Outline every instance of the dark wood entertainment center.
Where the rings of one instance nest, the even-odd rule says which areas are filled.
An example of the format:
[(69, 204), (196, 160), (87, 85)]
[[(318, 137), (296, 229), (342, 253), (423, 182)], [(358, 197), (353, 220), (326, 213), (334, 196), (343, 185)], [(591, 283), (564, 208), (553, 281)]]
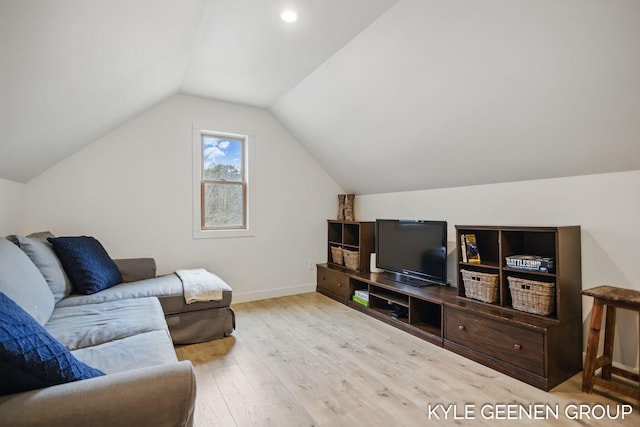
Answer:
[[(460, 245), (456, 245), (458, 288), (439, 286), (415, 287), (392, 280), (384, 273), (370, 273), (368, 266), (369, 254), (373, 251), (374, 231), (373, 222), (349, 222), (329, 221), (328, 247), (336, 243), (335, 231), (340, 224), (350, 229), (350, 246), (361, 251), (359, 268), (351, 269), (331, 263), (317, 265), (317, 291), (360, 311), (405, 331), (539, 388), (548, 391), (582, 370), (582, 318), (580, 232), (580, 226), (548, 227), (456, 226), (458, 243), (462, 234), (475, 234), (482, 263), (476, 264), (462, 262)], [(555, 309), (548, 315), (531, 314), (513, 308), (507, 276), (555, 283)], [(461, 272), (463, 270), (495, 274), (498, 278), (498, 301), (488, 303), (466, 297)], [(506, 266), (505, 257), (524, 253), (555, 258), (555, 271), (545, 273), (513, 269)], [(356, 290), (369, 290), (369, 304), (365, 306), (352, 300)], [(393, 317), (392, 304), (408, 309), (406, 317)], [(351, 239), (357, 234), (358, 240)]]

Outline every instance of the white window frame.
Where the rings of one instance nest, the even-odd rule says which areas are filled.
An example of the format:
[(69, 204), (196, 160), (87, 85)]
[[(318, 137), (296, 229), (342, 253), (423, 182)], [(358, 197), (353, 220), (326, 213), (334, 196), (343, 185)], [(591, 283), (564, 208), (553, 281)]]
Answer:
[[(213, 131), (207, 128), (194, 125), (192, 140), (192, 161), (193, 179), (192, 186), (193, 238), (197, 239), (208, 238), (249, 237), (255, 236), (255, 195), (253, 150), (254, 137), (246, 134)], [(207, 135), (232, 138), (244, 141), (244, 177), (246, 185), (245, 210), (246, 219), (244, 228), (202, 229), (202, 194), (201, 190), (202, 176), (202, 135)]]

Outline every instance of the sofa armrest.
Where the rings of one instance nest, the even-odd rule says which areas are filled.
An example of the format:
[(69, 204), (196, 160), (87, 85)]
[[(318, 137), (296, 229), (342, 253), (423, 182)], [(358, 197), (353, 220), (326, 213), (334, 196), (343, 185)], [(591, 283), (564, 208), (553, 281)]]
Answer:
[(0, 397), (0, 426), (48, 426), (57, 425), (69, 427), (76, 426), (106, 427), (111, 426), (192, 426), (195, 401), (196, 387), (194, 370), (189, 361), (158, 365), (50, 387), (42, 389)]
[(154, 258), (131, 258), (127, 259), (115, 259), (113, 260), (118, 268), (123, 278), (123, 282), (130, 282), (147, 279), (154, 278), (156, 277), (156, 264)]

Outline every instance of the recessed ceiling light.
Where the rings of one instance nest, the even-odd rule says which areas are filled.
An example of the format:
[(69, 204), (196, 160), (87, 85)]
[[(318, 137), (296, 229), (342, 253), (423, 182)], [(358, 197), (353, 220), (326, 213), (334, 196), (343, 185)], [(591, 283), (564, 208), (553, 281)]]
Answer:
[(280, 16), (283, 21), (288, 23), (292, 23), (296, 21), (298, 17), (296, 12), (292, 10), (285, 10)]

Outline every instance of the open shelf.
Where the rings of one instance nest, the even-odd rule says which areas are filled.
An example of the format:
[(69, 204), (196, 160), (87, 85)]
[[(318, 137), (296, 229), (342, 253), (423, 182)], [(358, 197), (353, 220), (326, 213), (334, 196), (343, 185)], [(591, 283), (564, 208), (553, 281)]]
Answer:
[(513, 255), (531, 254), (554, 258), (556, 257), (556, 230), (543, 230), (535, 229), (509, 230), (505, 230), (501, 232), (502, 257), (501, 259), (504, 263), (504, 258)]
[[(580, 253), (580, 226), (552, 227), (480, 226), (457, 226), (457, 242), (459, 242), (457, 272), (459, 298), (467, 298), (465, 284), (460, 271), (464, 270), (486, 274), (496, 275), (498, 282), (498, 297), (495, 303), (481, 303), (511, 310), (517, 310), (513, 306), (513, 298), (509, 283), (509, 276), (530, 281), (554, 284), (552, 307), (544, 310), (541, 314), (532, 313), (532, 315), (543, 316), (552, 319), (566, 319), (575, 317), (581, 310), (580, 306), (581, 299), (574, 296), (581, 290)], [(554, 259), (555, 269), (550, 272), (527, 270), (507, 267), (506, 258), (517, 255), (524, 255), (550, 258)], [(477, 264), (463, 261), (461, 237), (471, 234), (475, 236), (481, 263)], [(537, 310), (526, 305), (517, 307), (518, 310)], [(531, 293), (531, 297), (526, 299), (533, 299), (535, 294)]]
[[(363, 272), (369, 271), (370, 254), (374, 251), (375, 241), (375, 222), (365, 222), (334, 220), (328, 220), (327, 255), (327, 264), (349, 268), (356, 271)], [(357, 261), (354, 265), (347, 266), (343, 254), (341, 262), (336, 262), (333, 255), (332, 248), (342, 251), (349, 251), (355, 254)]]
[(397, 317), (393, 317), (391, 308), (387, 308), (374, 306), (375, 307), (369, 307), (369, 310), (373, 311), (381, 315), (381, 317), (386, 319), (389, 323), (396, 322), (405, 324), (409, 325), (408, 318), (404, 317), (399, 318)]
[(500, 268), (499, 264), (497, 262), (485, 261), (479, 264), (475, 263), (461, 262), (458, 264), (461, 266), (466, 266), (472, 268), (479, 268), (495, 270), (499, 270)]
[[(349, 277), (350, 289), (349, 300), (357, 290), (367, 289), (369, 297), (368, 307), (349, 301), (348, 305), (383, 321), (436, 344), (442, 345), (443, 339), (442, 324), (443, 312), (442, 305), (444, 301), (455, 299), (455, 289), (437, 286), (420, 288), (389, 280), (383, 274), (369, 274), (365, 273), (356, 275), (354, 274)], [(402, 316), (394, 316), (394, 310), (398, 310), (399, 307), (407, 310)]]
[(369, 292), (369, 297), (374, 298), (396, 304), (405, 307), (409, 307), (409, 296), (405, 295), (394, 292), (386, 291), (376, 287), (371, 286)]

